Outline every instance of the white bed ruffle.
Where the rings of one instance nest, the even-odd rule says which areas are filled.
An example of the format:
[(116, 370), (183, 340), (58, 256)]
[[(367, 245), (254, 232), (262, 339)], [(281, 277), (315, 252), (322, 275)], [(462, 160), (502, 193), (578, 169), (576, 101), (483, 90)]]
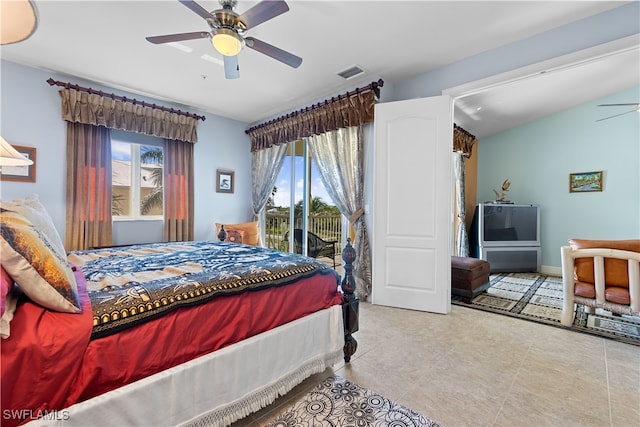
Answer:
[(39, 419), (28, 424), (35, 426), (177, 426), (226, 426), (268, 405), (310, 376), (342, 360), (344, 342), (342, 312), (341, 306), (333, 306), (199, 358), (75, 405), (65, 410), (49, 414), (53, 419)]

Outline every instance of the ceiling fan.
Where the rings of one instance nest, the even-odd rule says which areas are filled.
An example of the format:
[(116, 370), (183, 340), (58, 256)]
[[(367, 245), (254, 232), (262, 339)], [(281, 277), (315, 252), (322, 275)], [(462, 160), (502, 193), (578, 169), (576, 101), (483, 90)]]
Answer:
[(604, 107), (615, 107), (632, 106), (636, 107), (634, 109), (621, 113), (611, 116), (596, 120), (597, 121), (601, 121), (610, 119), (616, 117), (634, 112), (640, 112), (640, 102), (638, 103), (628, 103), (606, 104), (600, 104), (597, 106)]
[(239, 78), (238, 53), (245, 46), (262, 53), (294, 68), (300, 67), (302, 58), (253, 37), (245, 37), (246, 31), (289, 10), (288, 6), (284, 0), (265, 0), (257, 4), (240, 15), (232, 10), (237, 5), (237, 0), (218, 0), (223, 8), (210, 12), (192, 0), (177, 0), (182, 4), (206, 20), (210, 28), (210, 33), (205, 31), (146, 37), (149, 42), (159, 44), (203, 38), (210, 39), (215, 49), (223, 55), (225, 74), (226, 79)]

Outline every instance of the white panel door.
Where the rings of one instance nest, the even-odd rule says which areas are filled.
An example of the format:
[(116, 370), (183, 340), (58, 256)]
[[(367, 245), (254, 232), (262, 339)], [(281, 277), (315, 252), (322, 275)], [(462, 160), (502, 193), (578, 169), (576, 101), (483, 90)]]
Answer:
[(379, 104), (375, 108), (374, 178), (373, 265), (372, 303), (377, 304), (446, 314), (451, 311), (450, 294), (450, 260), (452, 207), (451, 203), (452, 185), (451, 177), (453, 128), (452, 113), (452, 99), (448, 96), (442, 96)]

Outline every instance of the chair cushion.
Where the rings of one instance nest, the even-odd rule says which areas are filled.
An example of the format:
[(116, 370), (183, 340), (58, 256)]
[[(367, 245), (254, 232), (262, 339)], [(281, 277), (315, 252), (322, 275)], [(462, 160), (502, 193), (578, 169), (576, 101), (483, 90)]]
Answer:
[[(606, 301), (624, 305), (629, 305), (631, 300), (629, 290), (628, 288), (613, 286), (607, 286), (605, 289), (605, 299)], [(574, 290), (575, 295), (585, 298), (592, 299), (596, 298), (595, 285), (593, 284), (577, 281), (576, 280)]]
[[(600, 240), (570, 239), (569, 243), (572, 249), (605, 248), (636, 252), (640, 252), (640, 240)], [(607, 286), (616, 286), (624, 288), (629, 288), (628, 269), (628, 261), (619, 259), (605, 258), (604, 262), (605, 272), (605, 282)], [(575, 261), (575, 280), (582, 282), (595, 283), (593, 258), (577, 258)]]
[(592, 283), (587, 283), (579, 281), (576, 281), (574, 287), (574, 294), (585, 298), (594, 299), (596, 294), (595, 289), (595, 285)]

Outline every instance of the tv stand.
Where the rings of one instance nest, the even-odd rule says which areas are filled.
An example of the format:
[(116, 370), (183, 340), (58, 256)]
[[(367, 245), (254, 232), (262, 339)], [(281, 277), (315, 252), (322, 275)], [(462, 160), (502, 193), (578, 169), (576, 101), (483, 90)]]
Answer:
[(480, 255), (480, 259), (488, 261), (490, 265), (490, 272), (540, 272), (541, 266), (541, 247), (525, 247), (507, 246), (505, 247), (488, 247), (482, 248)]
[(499, 272), (539, 272), (541, 268), (540, 228), (539, 207), (535, 205), (521, 205), (501, 203), (482, 203), (476, 207), (470, 233), (470, 248), (471, 256), (490, 262), (490, 273)]

